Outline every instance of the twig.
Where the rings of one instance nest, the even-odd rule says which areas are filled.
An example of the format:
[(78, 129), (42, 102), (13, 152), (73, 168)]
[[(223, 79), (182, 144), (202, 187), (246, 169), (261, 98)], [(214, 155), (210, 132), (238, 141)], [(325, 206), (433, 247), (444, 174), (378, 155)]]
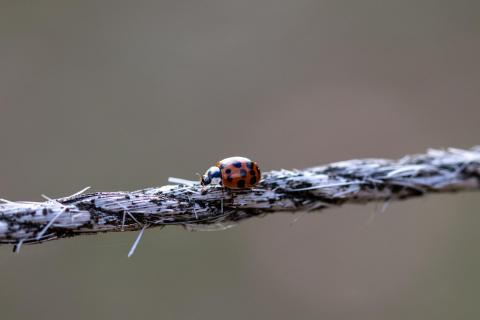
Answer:
[(127, 256), (128, 257), (130, 258), (133, 254), (135, 252), (136, 248), (142, 237), (145, 230), (148, 226), (149, 225), (144, 225), (137, 236), (137, 237), (132, 246)]
[(224, 192), (220, 187), (210, 187), (203, 193), (200, 184), (181, 179), (172, 179), (182, 185), (172, 185), (129, 192), (100, 192), (82, 195), (83, 190), (71, 196), (42, 202), (16, 202), (0, 199), (0, 243), (17, 244), (17, 250), (23, 244), (33, 243), (85, 234), (105, 232), (141, 230), (129, 254), (133, 252), (144, 230), (155, 226), (178, 225), (195, 230), (224, 229), (241, 220), (270, 213), (320, 210), (329, 207), (346, 203), (364, 203), (374, 201), (388, 203), (392, 200), (410, 198), (432, 193), (474, 190), (480, 189), (480, 146), (467, 150), (454, 149), (442, 150), (430, 150), (425, 154), (408, 156), (396, 161), (381, 159), (352, 160), (301, 170), (285, 170), (265, 172), (263, 180), (253, 190), (229, 191)]

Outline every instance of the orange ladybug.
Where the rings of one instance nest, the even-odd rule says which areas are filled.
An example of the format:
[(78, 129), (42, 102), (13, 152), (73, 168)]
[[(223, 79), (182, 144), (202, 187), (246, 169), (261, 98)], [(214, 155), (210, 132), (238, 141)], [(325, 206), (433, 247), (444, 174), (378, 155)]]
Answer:
[(261, 178), (261, 174), (257, 163), (250, 160), (250, 159), (243, 157), (229, 157), (218, 162), (213, 166), (207, 170), (205, 174), (201, 178), (201, 185), (206, 186), (212, 184), (217, 184), (229, 189), (247, 189), (251, 188), (259, 182)]

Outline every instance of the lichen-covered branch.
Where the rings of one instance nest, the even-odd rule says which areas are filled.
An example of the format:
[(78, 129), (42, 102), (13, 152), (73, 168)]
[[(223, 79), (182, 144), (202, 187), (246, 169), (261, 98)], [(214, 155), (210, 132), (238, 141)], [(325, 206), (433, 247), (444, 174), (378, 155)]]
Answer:
[(480, 146), (467, 150), (452, 149), (444, 150), (430, 150), (425, 154), (407, 156), (399, 160), (369, 159), (344, 161), (302, 170), (285, 170), (265, 172), (262, 181), (254, 189), (231, 192), (216, 186), (203, 190), (198, 183), (188, 183), (181, 185), (171, 185), (128, 192), (102, 192), (87, 194), (78, 194), (68, 197), (42, 202), (13, 202), (0, 199), (0, 243), (10, 243), (14, 244), (33, 243), (90, 233), (131, 230), (142, 230), (156, 226), (179, 225), (191, 229), (213, 229), (226, 228), (241, 220), (270, 213), (320, 210), (328, 207), (341, 205), (345, 203), (364, 203), (372, 201), (386, 201), (420, 196), (432, 193), (480, 189)]

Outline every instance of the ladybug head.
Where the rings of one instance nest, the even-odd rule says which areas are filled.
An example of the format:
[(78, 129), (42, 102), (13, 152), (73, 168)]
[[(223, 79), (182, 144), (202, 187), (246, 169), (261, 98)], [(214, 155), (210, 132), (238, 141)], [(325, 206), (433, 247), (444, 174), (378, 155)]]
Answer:
[(211, 184), (220, 184), (221, 182), (221, 172), (219, 167), (213, 166), (207, 170), (205, 174), (201, 177), (201, 181), (200, 182), (202, 186), (205, 186)]

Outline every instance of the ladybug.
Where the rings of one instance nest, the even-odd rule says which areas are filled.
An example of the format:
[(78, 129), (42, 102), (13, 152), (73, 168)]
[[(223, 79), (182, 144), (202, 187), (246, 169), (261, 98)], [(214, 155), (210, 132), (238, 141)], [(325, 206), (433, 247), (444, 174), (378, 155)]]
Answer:
[(203, 187), (211, 184), (215, 185), (216, 184), (221, 185), (229, 189), (249, 189), (258, 183), (262, 177), (257, 163), (245, 157), (230, 157), (217, 162), (215, 166), (210, 167), (202, 177), (200, 182)]

